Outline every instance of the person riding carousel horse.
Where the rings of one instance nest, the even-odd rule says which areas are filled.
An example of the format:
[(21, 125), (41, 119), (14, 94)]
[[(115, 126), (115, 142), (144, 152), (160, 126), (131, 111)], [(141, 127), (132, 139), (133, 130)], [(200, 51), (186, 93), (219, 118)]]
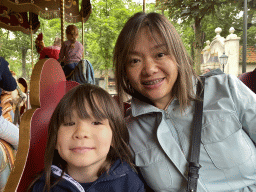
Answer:
[[(7, 181), (9, 175), (14, 165), (14, 161), (15, 151), (18, 147), (19, 137), (19, 131), (18, 127), (14, 125), (14, 124), (3, 117), (2, 112), (5, 112), (4, 110), (10, 109), (10, 105), (8, 108), (4, 108), (4, 107), (2, 102), (0, 108), (0, 189), (1, 191), (4, 187)], [(2, 92), (2, 90), (7, 91), (14, 91), (17, 87), (17, 83), (15, 79), (12, 75), (9, 69), (9, 64), (4, 58), (0, 57), (0, 96)], [(11, 120), (11, 118), (8, 119)], [(2, 110), (3, 107), (3, 111)]]

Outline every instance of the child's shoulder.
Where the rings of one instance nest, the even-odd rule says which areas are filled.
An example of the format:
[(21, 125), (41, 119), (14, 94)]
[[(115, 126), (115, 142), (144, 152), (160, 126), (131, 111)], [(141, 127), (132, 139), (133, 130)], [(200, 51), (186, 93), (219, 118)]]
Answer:
[(32, 192), (34, 192), (43, 191), (45, 184), (45, 174), (42, 174), (40, 178), (33, 184), (32, 188)]
[[(141, 191), (138, 189), (143, 189), (144, 191), (144, 185), (141, 179), (140, 178), (131, 166), (126, 162), (119, 159), (115, 161), (115, 162), (111, 167), (108, 174), (107, 173), (106, 177), (101, 177), (102, 180), (109, 181), (108, 185), (110, 186), (117, 186), (117, 185), (123, 188), (127, 189), (127, 191), (133, 191), (132, 188), (135, 191)], [(117, 189), (116, 187), (114, 188)]]
[(78, 41), (76, 41), (75, 44), (79, 46), (83, 46), (82, 43), (81, 43)]

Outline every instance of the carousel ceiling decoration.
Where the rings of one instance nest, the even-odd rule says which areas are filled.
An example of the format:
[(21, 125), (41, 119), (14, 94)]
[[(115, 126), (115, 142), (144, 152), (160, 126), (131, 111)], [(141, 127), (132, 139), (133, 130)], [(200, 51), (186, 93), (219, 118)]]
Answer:
[[(30, 28), (29, 13), (25, 12), (8, 12), (8, 8), (4, 6), (0, 5), (0, 27), (8, 30), (15, 31), (21, 31), (26, 34), (30, 34)], [(35, 33), (38, 29), (40, 27), (40, 23), (38, 19), (38, 15), (34, 14), (35, 13), (30, 13), (32, 28), (32, 33)]]
[[(60, 7), (61, 1), (65, 1), (65, 21), (69, 23), (86, 22), (90, 16), (91, 10), (91, 5), (90, 0), (30, 0), (0, 0), (0, 27), (10, 30), (14, 31), (18, 30), (23, 32), (29, 35), (30, 23), (31, 21), (32, 25), (32, 30), (34, 34), (38, 28), (39, 28), (40, 24), (38, 20), (38, 15), (43, 18), (47, 19), (60, 18)], [(79, 10), (79, 4), (81, 4), (81, 10)]]

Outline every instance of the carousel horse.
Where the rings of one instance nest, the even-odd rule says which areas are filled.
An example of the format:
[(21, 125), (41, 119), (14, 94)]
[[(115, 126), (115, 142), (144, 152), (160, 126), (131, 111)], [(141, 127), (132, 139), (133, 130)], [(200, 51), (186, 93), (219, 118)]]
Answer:
[[(11, 71), (12, 74), (15, 79), (16, 79), (17, 83), (17, 87), (14, 91), (10, 92), (3, 91), (1, 95), (1, 103), (3, 110), (3, 117), (9, 121), (15, 124), (15, 125), (19, 125), (20, 121), (20, 117), (24, 112), (26, 108), (26, 106), (27, 94), (26, 96), (28, 86), (27, 85), (27, 81), (23, 78), (19, 78), (18, 80), (14, 71)], [(14, 114), (14, 120), (11, 114), (12, 111)]]
[(14, 191), (22, 192), (26, 191), (29, 185), (33, 180), (35, 175), (43, 170), (44, 166), (44, 156), (49, 122), (52, 114), (59, 101), (64, 95), (68, 91), (79, 84), (79, 83), (71, 81), (67, 81), (61, 66), (55, 59), (44, 59), (37, 62), (32, 72), (30, 84), (30, 103), (32, 108), (26, 111), (21, 118), (20, 127), (20, 133), (18, 150), (16, 155), (16, 159), (14, 163), (14, 168), (11, 172), (4, 190), (5, 192)]
[[(14, 165), (16, 150), (13, 149), (9, 143), (1, 139), (0, 140), (0, 165), (0, 191), (2, 191), (6, 183), (10, 173), (13, 170), (14, 166)], [(11, 105), (12, 99), (11, 92), (9, 92), (2, 90), (2, 93), (0, 97), (1, 101), (0, 107), (1, 106), (2, 108), (2, 116), (9, 121), (12, 122), (13, 118), (12, 119), (11, 111), (13, 110), (12, 103)]]
[(0, 106), (2, 107), (2, 116), (10, 122), (13, 122), (13, 118), (11, 114), (11, 111), (13, 111), (12, 100), (13, 100), (12, 93), (7, 91), (2, 90), (2, 93), (0, 97), (1, 102)]
[[(1, 139), (0, 140), (0, 155), (1, 159), (0, 166), (0, 192), (3, 189), (6, 182), (11, 171), (14, 167), (14, 162), (15, 158), (16, 150), (13, 149), (10, 144), (5, 141)], [(6, 91), (2, 90), (2, 93), (0, 97), (1, 101), (2, 112), (2, 116), (7, 120), (12, 123), (13, 123), (13, 117), (10, 113), (16, 110), (13, 106), (15, 104), (16, 100), (18, 101), (16, 105), (17, 107), (16, 111), (20, 114), (20, 110), (18, 108), (20, 101), (21, 99), (21, 101), (25, 99), (24, 96), (25, 89), (24, 89), (22, 93), (19, 87), (25, 88), (22, 84), (18, 82), (17, 83), (17, 89), (11, 92)], [(12, 73), (15, 78), (15, 74), (13, 71)], [(22, 97), (22, 99), (19, 98)], [(24, 82), (23, 83), (25, 86)]]
[(17, 81), (17, 88), (16, 90), (12, 92), (13, 100), (13, 102), (14, 118), (13, 122), (15, 125), (19, 125), (20, 123), (20, 118), (21, 116), (25, 111), (27, 107), (26, 100), (27, 102), (27, 94), (28, 90), (27, 81), (23, 78), (19, 78)]

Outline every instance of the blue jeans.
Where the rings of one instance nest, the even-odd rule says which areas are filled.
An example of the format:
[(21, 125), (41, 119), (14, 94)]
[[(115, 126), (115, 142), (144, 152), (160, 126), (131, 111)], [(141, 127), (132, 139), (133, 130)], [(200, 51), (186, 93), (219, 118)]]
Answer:
[(71, 64), (66, 64), (63, 69), (63, 70), (65, 74), (65, 76), (68, 76), (74, 69), (77, 65), (79, 63), (69, 63)]

